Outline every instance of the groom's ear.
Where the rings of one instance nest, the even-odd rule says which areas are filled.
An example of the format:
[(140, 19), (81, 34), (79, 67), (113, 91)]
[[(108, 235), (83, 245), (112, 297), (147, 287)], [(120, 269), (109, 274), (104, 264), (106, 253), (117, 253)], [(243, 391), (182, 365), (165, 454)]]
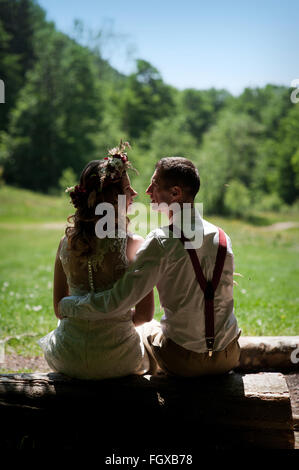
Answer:
[(174, 201), (178, 201), (182, 199), (183, 193), (182, 188), (179, 186), (175, 186), (171, 188), (171, 195)]

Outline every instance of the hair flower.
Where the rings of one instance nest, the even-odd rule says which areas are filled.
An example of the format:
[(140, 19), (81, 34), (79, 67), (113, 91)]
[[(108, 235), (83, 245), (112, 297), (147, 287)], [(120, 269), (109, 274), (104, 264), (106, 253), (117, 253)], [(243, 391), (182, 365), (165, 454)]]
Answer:
[(126, 148), (131, 149), (129, 142), (122, 142), (121, 139), (119, 146), (108, 150), (108, 155), (101, 159), (96, 168), (96, 172), (91, 174), (87, 183), (83, 187), (79, 184), (73, 187), (69, 187), (64, 191), (70, 193), (71, 201), (76, 209), (77, 208), (87, 205), (88, 208), (93, 208), (96, 204), (98, 199), (98, 195), (103, 189), (111, 184), (115, 184), (119, 182), (124, 174), (128, 169), (132, 169), (138, 174), (137, 170), (133, 168), (130, 161), (128, 159), (126, 151), (125, 153)]

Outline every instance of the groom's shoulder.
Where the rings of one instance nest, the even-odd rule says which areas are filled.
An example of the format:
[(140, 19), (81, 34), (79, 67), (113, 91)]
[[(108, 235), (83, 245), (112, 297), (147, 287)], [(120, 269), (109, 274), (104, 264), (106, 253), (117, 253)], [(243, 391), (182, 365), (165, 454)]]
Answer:
[(209, 244), (209, 242), (213, 244), (218, 247), (219, 239), (219, 229), (220, 229), (224, 232), (227, 242), (227, 247), (228, 253), (232, 253), (232, 243), (230, 238), (228, 234), (220, 227), (202, 218), (203, 228), (203, 235), (204, 233), (203, 240), (204, 244)]
[(169, 237), (167, 233), (166, 227), (160, 227), (150, 231), (145, 240), (145, 243), (147, 243), (157, 247), (164, 248), (166, 242)]
[(151, 231), (148, 235), (146, 239), (152, 240), (152, 246), (159, 247), (161, 254), (163, 251), (163, 255), (169, 255), (176, 250), (177, 244), (177, 240), (173, 236), (168, 224), (167, 226), (162, 226), (155, 229)]

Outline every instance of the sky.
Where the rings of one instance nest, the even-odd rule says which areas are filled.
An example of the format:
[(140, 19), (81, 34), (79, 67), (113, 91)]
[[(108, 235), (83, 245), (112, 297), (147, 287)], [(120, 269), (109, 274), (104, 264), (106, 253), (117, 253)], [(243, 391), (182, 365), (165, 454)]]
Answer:
[(224, 88), (237, 96), (246, 87), (264, 87), (267, 83), (290, 86), (293, 79), (299, 78), (299, 63), (298, 59), (299, 47), (299, 0), (137, 0), (36, 0), (47, 13), (47, 20), (54, 21), (57, 29), (75, 37), (74, 20), (79, 19), (83, 22), (86, 33), (76, 37), (81, 43), (87, 43), (88, 31), (102, 31), (101, 48), (103, 57), (109, 60), (112, 66), (127, 74), (135, 71), (135, 59), (140, 58), (146, 60), (157, 68), (165, 82), (180, 89), (190, 88), (203, 89), (214, 87), (218, 89)]

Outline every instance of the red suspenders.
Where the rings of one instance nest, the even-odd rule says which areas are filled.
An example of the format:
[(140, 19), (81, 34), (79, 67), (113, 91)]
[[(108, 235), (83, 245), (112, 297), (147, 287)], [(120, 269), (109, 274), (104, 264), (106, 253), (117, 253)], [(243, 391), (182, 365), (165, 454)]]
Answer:
[[(222, 229), (218, 228), (219, 234), (219, 243), (215, 266), (214, 268), (212, 280), (206, 280), (204, 275), (195, 249), (187, 249), (189, 255), (196, 275), (197, 280), (204, 294), (205, 302), (205, 336), (207, 348), (211, 358), (213, 349), (215, 336), (214, 333), (214, 295), (220, 280), (227, 251), (227, 244), (225, 235)], [(183, 245), (185, 241), (190, 242), (184, 235), (182, 231), (180, 239)], [(168, 226), (172, 232), (173, 230), (173, 225)]]

